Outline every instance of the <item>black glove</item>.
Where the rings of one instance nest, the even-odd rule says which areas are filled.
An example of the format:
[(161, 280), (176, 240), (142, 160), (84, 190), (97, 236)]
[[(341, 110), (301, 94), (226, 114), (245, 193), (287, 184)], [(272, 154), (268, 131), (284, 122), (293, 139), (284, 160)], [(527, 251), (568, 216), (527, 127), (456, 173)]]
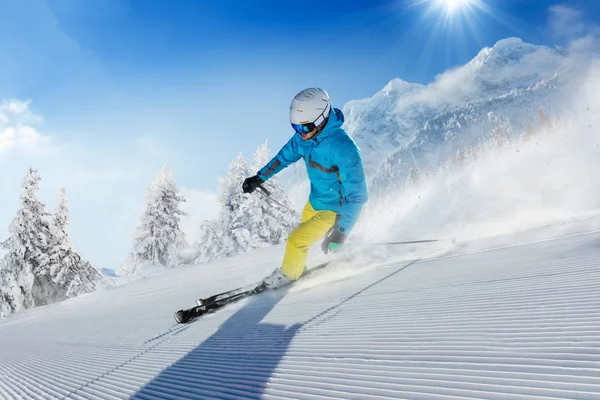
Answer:
[(245, 179), (245, 180), (242, 185), (243, 192), (246, 193), (251, 193), (264, 182), (258, 175), (256, 175)]
[(343, 249), (343, 244), (348, 236), (338, 231), (332, 227), (327, 233), (321, 246), (322, 251), (326, 254), (330, 251), (337, 253)]

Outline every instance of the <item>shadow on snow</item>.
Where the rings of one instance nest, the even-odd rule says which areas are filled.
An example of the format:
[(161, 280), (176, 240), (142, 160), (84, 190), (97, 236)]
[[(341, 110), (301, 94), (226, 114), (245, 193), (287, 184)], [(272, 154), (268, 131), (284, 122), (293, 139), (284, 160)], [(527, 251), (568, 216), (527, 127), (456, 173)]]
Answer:
[(298, 324), (288, 327), (260, 322), (286, 294), (285, 289), (250, 299), (248, 303), (223, 323), (217, 331), (196, 348), (167, 368), (131, 397), (135, 399), (224, 399), (257, 398), (261, 396), (271, 376), (286, 352), (289, 345), (302, 324)]
[(268, 382), (285, 354), (291, 342), (300, 329), (322, 321), (348, 302), (382, 282), (403, 271), (420, 260), (414, 259), (343, 299), (304, 322), (293, 325), (287, 328), (283, 325), (261, 323), (262, 320), (286, 294), (288, 290), (279, 290), (251, 298), (248, 303), (234, 314), (220, 326), (219, 330), (200, 345), (161, 373), (131, 397), (137, 399), (221, 399), (259, 398), (264, 392)]

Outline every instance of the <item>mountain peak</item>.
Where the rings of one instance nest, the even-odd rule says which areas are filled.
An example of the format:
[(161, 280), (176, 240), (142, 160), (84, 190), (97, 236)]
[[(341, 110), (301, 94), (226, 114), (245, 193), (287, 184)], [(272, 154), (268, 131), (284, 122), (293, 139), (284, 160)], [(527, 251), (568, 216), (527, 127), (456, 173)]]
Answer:
[(473, 67), (479, 69), (485, 66), (490, 66), (495, 67), (517, 62), (524, 56), (537, 50), (542, 46), (537, 46), (523, 41), (522, 39), (515, 37), (511, 37), (497, 41), (492, 47), (486, 47), (481, 50), (476, 57), (471, 60), (468, 65)]
[(399, 78), (394, 78), (376, 94), (381, 95), (391, 95), (396, 96), (422, 87), (422, 85), (405, 81)]

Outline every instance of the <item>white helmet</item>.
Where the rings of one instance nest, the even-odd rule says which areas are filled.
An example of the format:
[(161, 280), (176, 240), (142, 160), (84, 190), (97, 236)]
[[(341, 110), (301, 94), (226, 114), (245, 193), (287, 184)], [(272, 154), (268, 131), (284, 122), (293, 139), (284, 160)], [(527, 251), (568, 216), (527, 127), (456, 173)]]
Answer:
[(328, 118), (331, 108), (329, 95), (322, 88), (308, 88), (298, 93), (291, 102), (290, 109), (290, 121), (295, 130), (299, 133), (307, 133), (318, 127)]

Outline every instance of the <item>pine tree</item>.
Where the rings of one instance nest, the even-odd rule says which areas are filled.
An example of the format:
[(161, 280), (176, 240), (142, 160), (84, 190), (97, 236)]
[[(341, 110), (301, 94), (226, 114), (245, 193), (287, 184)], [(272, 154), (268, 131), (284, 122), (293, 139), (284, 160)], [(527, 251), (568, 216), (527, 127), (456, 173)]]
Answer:
[(0, 264), (0, 319), (11, 313), (61, 300), (95, 290), (97, 281), (102, 278), (97, 270), (79, 256), (71, 247), (68, 235), (68, 207), (64, 190), (61, 191), (58, 208), (50, 224), (47, 219), (48, 215), (43, 204), (37, 198), (40, 178), (36, 170), (30, 168), (27, 172), (22, 184), (24, 189), (21, 198), (21, 206), (9, 228), (10, 236), (1, 246), (8, 252)]
[(53, 234), (53, 240), (52, 245), (49, 250), (50, 264), (49, 273), (49, 278), (55, 287), (57, 286), (60, 290), (53, 295), (58, 299), (62, 297), (74, 297), (80, 294), (90, 292), (96, 289), (96, 282), (102, 279), (101, 275), (89, 262), (82, 260), (81, 256), (73, 249), (69, 235), (69, 208), (64, 187), (59, 193), (59, 200), (57, 208), (53, 214), (51, 227)]
[(16, 312), (33, 307), (40, 304), (39, 293), (34, 293), (36, 278), (47, 274), (50, 261), (48, 256), (48, 252), (52, 237), (50, 226), (46, 218), (45, 205), (37, 199), (40, 178), (37, 170), (29, 168), (22, 182), (23, 191), (20, 198), (20, 207), (9, 227), (10, 236), (6, 241), (2, 242), (2, 246), (7, 252), (2, 263), (3, 267), (0, 273), (0, 300), (2, 313), (11, 312)]
[(211, 247), (216, 257), (225, 257), (237, 254), (245, 250), (245, 241), (246, 233), (241, 229), (234, 229), (233, 225), (236, 215), (241, 208), (246, 199), (241, 186), (244, 179), (251, 175), (245, 158), (241, 152), (236, 158), (230, 162), (228, 172), (225, 178), (220, 178), (219, 193), (221, 208), (216, 224), (218, 242), (206, 243), (205, 245)]
[(59, 201), (56, 209), (53, 215), (53, 222), (52, 226), (55, 228), (55, 240), (62, 245), (66, 246), (71, 247), (69, 236), (69, 208), (65, 189), (61, 188), (59, 192)]
[(185, 243), (185, 238), (180, 226), (180, 217), (185, 214), (179, 207), (181, 202), (187, 201), (179, 194), (179, 190), (175, 183), (173, 174), (168, 166), (164, 165), (159, 171), (155, 180), (150, 186), (147, 193), (147, 204), (139, 225), (134, 236), (134, 243), (128, 262), (118, 271), (118, 275), (127, 275), (133, 273), (143, 264), (160, 265), (166, 267), (174, 267), (177, 263), (178, 253)]
[[(290, 231), (297, 225), (298, 217), (276, 177), (272, 177), (265, 185), (271, 193), (270, 199), (265, 199), (260, 193), (244, 194), (241, 187), (243, 180), (255, 172), (249, 169), (244, 157), (241, 153), (230, 163), (228, 172), (225, 178), (221, 178), (219, 187), (221, 207), (221, 211), (216, 221), (209, 221), (202, 225), (200, 237), (196, 247), (196, 262), (205, 262), (217, 258), (226, 257), (254, 249), (281, 243), (285, 241)], [(270, 159), (269, 149), (266, 143), (259, 147), (253, 156), (252, 169), (256, 171), (267, 163)]]
[[(285, 242), (289, 233), (297, 226), (299, 219), (298, 215), (293, 209), (288, 197), (279, 182), (277, 176), (273, 176), (264, 185), (270, 193), (269, 199), (259, 194), (248, 196), (246, 201), (239, 210), (233, 223), (232, 230), (236, 225), (243, 226), (249, 231), (248, 248), (258, 248)], [(255, 172), (263, 167), (271, 158), (268, 141), (259, 146), (253, 155), (252, 168)]]
[(239, 208), (246, 199), (241, 187), (242, 183), (250, 174), (245, 158), (242, 153), (239, 153), (235, 160), (231, 161), (230, 163), (228, 172), (225, 178), (220, 178), (219, 190), (221, 206), (221, 214), (219, 219), (223, 226), (228, 226), (235, 211), (239, 209)]
[[(258, 146), (256, 151), (254, 152), (251, 164), (251, 170), (257, 172), (269, 162), (272, 158), (270, 150), (268, 146), (268, 139), (263, 144)], [(271, 178), (277, 180), (277, 174)]]
[(212, 221), (205, 221), (201, 226), (194, 254), (193, 261), (197, 263), (207, 262), (220, 257), (221, 256), (221, 252), (224, 248), (223, 237), (223, 232), (219, 230), (218, 220)]

